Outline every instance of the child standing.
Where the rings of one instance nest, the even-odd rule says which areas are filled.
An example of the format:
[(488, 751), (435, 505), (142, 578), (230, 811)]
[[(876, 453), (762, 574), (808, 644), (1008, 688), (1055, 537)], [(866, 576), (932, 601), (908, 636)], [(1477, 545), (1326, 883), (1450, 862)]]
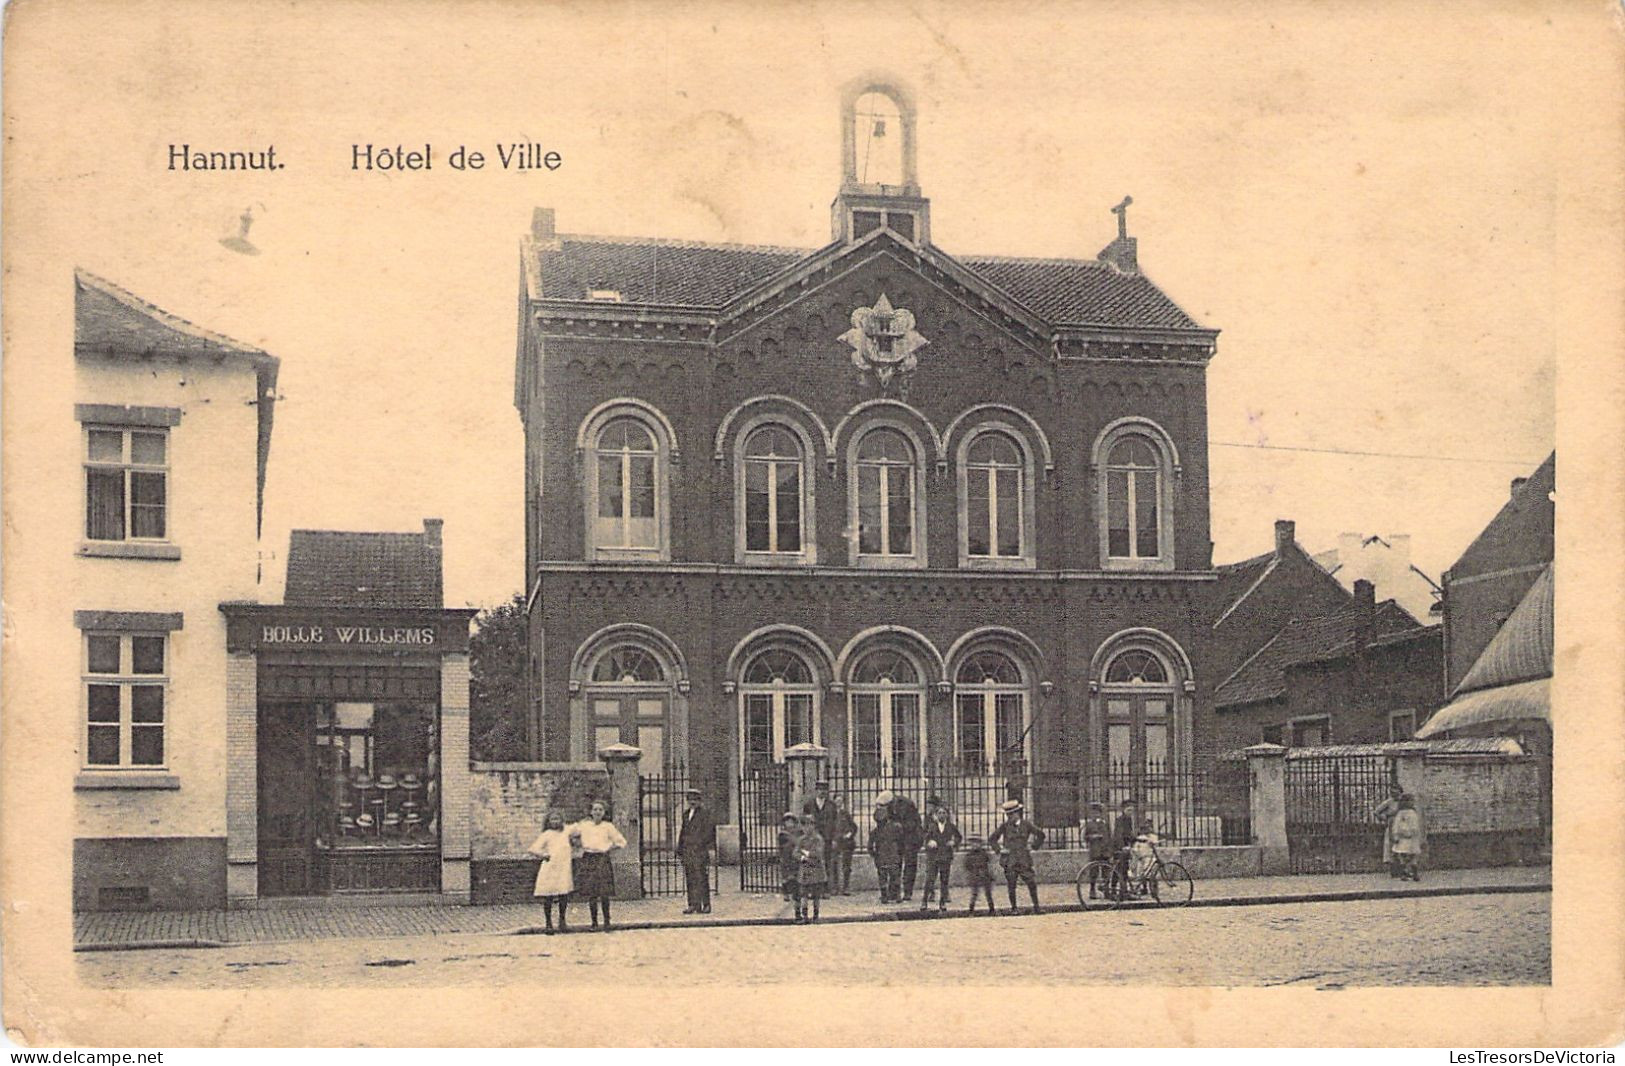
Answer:
[(1420, 812), (1416, 809), (1414, 797), (1408, 793), (1399, 796), (1398, 804), (1399, 808), (1394, 817), (1391, 828), (1393, 856), (1401, 878), (1419, 882), (1419, 863), (1425, 843), (1425, 831)]
[(792, 812), (787, 811), (781, 818), (781, 828), (778, 834), (779, 859), (783, 897), (786, 902), (794, 901), (797, 921), (802, 911), (800, 896), (799, 873), (800, 862), (797, 854), (801, 832), (798, 817)]
[(1097, 888), (1109, 888), (1109, 886), (1096, 886), (1100, 868), (1092, 864), (1096, 861), (1109, 861), (1111, 856), (1109, 844), (1110, 828), (1102, 802), (1096, 801), (1088, 804), (1088, 811), (1083, 824), (1084, 835), (1090, 867), (1089, 899), (1097, 898)]
[(879, 882), (881, 904), (899, 902), (902, 859), (903, 827), (897, 820), (890, 818), (885, 807), (877, 807), (875, 814), (876, 825), (871, 834), (869, 850), (874, 860)]
[(552, 810), (546, 817), (544, 830), (527, 850), (541, 858), (533, 894), (542, 900), (547, 933), (554, 932), (553, 912), (556, 903), (558, 911), (558, 930), (567, 933), (567, 907), (570, 894), (574, 887), (572, 878), (573, 848), (562, 814)]
[(820, 902), (829, 878), (825, 839), (817, 830), (815, 813), (804, 813), (800, 820), (800, 834), (797, 844), (798, 875), (797, 918), (799, 922), (815, 921), (819, 918)]
[(991, 869), (990, 855), (982, 838), (978, 836), (970, 836), (965, 843), (965, 865), (970, 893), (969, 914), (976, 914), (978, 893), (985, 894), (988, 915), (996, 914), (993, 895), (993, 879)]

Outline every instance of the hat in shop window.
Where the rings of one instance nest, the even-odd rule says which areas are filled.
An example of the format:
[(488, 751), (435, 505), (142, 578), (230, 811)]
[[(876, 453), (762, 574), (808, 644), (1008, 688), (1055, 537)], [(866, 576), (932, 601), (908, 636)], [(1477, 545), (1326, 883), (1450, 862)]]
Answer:
[(376, 785), (381, 790), (392, 790), (398, 787), (397, 782), (394, 776), (389, 774), (381, 774), (377, 779)]
[(419, 776), (415, 773), (409, 773), (403, 775), (400, 780), (400, 786), (404, 789), (417, 789), (421, 787), (422, 782)]

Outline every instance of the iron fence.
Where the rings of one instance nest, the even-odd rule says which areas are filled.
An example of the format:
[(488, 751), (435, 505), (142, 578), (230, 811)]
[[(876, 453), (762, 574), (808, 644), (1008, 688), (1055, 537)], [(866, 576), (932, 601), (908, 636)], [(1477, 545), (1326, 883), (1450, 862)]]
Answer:
[[(644, 895), (677, 895), (686, 892), (686, 879), (677, 850), (677, 838), (680, 832), (686, 792), (691, 783), (686, 770), (680, 763), (664, 766), (662, 774), (639, 777), (638, 797), (641, 838), (639, 851), (641, 884)], [(717, 886), (718, 871), (714, 849), (708, 875), (714, 891)]]
[(1291, 870), (1295, 873), (1333, 873), (1366, 871), (1380, 868), (1385, 821), (1377, 816), (1376, 809), (1388, 796), (1397, 776), (1394, 764), (1385, 754), (1349, 756), (1303, 756), (1287, 758), (1285, 776), (1285, 817)]
[(787, 768), (783, 763), (748, 768), (739, 778), (740, 860), (740, 888), (747, 892), (777, 892), (782, 886), (778, 855), (777, 838), (782, 818), (790, 806), (790, 780)]
[(1193, 846), (1251, 844), (1250, 777), (1246, 763), (1220, 764), (1208, 770), (1192, 770), (1150, 759), (1142, 767), (1121, 761), (1100, 772), (1083, 776), (1084, 803), (1101, 802), (1109, 819), (1115, 819), (1125, 801), (1133, 799), (1140, 819), (1150, 821), (1153, 830), (1165, 842)]

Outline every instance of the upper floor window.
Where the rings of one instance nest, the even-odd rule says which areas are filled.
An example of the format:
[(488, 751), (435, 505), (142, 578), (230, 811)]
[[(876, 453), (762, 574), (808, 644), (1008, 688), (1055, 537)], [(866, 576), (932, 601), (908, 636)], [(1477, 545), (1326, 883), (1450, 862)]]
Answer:
[(914, 445), (902, 431), (890, 427), (877, 427), (864, 434), (858, 442), (855, 466), (855, 486), (857, 553), (860, 561), (916, 561), (921, 558), (919, 524), (920, 508), (917, 453)]
[(1171, 569), (1173, 565), (1173, 482), (1178, 466), (1175, 448), (1158, 427), (1142, 419), (1126, 419), (1110, 427), (1097, 439), (1094, 459), (1099, 475), (1099, 512), (1102, 567), (1109, 569)]
[(963, 565), (1005, 565), (1032, 561), (1032, 476), (1025, 450), (1009, 433), (990, 429), (973, 435), (961, 454), (962, 540)]
[(586, 418), (578, 435), (584, 483), (587, 558), (617, 560), (657, 560), (669, 557), (669, 471), (676, 458), (674, 440), (669, 422), (657, 410), (637, 400), (625, 399), (605, 403)]
[(800, 555), (804, 549), (804, 460), (802, 444), (793, 432), (781, 425), (771, 424), (758, 427), (746, 437), (743, 459), (744, 501), (744, 549), (749, 553)]
[(167, 660), (167, 637), (163, 634), (85, 632), (84, 636), (86, 709), (84, 743), (84, 765), (95, 768), (162, 768), (165, 764), (165, 718), (168, 681)]
[(86, 426), (86, 539), (93, 541), (164, 541), (167, 537), (168, 430), (161, 428), (126, 428), (106, 426)]

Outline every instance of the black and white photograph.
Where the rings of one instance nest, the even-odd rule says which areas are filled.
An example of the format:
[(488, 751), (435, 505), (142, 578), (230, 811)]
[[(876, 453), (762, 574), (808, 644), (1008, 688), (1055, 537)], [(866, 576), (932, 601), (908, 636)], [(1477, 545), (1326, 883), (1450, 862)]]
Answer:
[(18, 1047), (1135, 1046), (1612, 1047), (1622, 1039), (1620, 560), (1625, 46), (1619, 5), (1477, 2), (1459, 5), (331, 3), (21, 2), (5, 26), (4, 775), (5, 1029)]

